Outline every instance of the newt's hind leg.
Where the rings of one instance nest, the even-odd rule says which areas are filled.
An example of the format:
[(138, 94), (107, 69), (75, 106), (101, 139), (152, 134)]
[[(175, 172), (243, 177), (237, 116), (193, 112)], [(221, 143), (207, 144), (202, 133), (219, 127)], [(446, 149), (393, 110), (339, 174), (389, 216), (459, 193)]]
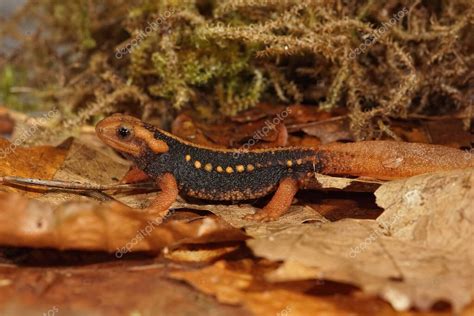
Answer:
[(290, 178), (286, 178), (281, 181), (274, 195), (268, 204), (260, 211), (255, 214), (250, 215), (246, 216), (246, 219), (261, 221), (270, 221), (278, 219), (281, 215), (287, 211), (291, 205), (294, 197), (299, 188), (298, 181), (294, 179)]
[(155, 181), (157, 185), (162, 191), (158, 193), (156, 197), (152, 202), (150, 206), (142, 210), (146, 212), (151, 215), (156, 215), (160, 218), (165, 217), (170, 207), (177, 198), (179, 192), (177, 182), (175, 178), (172, 174), (168, 173), (163, 175)]

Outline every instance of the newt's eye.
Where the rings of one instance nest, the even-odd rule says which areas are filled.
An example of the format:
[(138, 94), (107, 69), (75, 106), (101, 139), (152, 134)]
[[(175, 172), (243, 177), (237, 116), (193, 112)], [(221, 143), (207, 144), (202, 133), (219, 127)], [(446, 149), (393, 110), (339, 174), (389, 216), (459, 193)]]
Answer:
[(118, 138), (123, 139), (121, 140), (126, 140), (130, 138), (132, 134), (132, 131), (128, 128), (124, 126), (121, 126), (117, 128), (117, 134)]

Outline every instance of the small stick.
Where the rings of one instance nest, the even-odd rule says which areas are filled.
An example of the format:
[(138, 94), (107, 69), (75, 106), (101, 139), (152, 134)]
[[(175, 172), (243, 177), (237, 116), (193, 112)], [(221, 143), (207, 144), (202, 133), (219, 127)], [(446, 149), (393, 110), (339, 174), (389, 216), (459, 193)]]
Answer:
[(5, 176), (0, 178), (0, 183), (6, 183), (23, 185), (27, 185), (47, 187), (60, 188), (74, 190), (96, 190), (100, 191), (109, 190), (123, 189), (146, 188), (153, 188), (154, 184), (150, 182), (130, 184), (115, 184), (107, 185), (89, 184), (77, 182), (72, 182), (57, 180), (45, 180), (41, 179), (27, 178), (12, 176)]

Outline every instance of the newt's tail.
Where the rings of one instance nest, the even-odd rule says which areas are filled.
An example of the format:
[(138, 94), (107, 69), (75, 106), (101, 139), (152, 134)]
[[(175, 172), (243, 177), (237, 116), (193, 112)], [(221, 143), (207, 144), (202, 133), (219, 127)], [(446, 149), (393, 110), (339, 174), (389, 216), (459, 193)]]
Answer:
[(419, 174), (437, 171), (441, 171), (464, 168), (474, 167), (474, 152), (464, 151), (446, 146), (416, 143), (410, 143), (391, 141), (366, 141), (354, 143), (337, 143), (322, 145), (317, 149), (320, 150), (321, 167), (322, 167), (321, 173), (331, 175), (365, 176), (380, 179), (393, 179), (409, 177)]

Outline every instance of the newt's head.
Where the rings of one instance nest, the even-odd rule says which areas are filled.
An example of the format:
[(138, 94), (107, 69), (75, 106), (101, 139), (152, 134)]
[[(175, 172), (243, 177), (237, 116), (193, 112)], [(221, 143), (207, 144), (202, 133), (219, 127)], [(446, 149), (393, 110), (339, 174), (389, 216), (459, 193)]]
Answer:
[(131, 116), (120, 114), (115, 114), (102, 120), (96, 126), (96, 135), (106, 144), (120, 152), (134, 156), (139, 156), (148, 148), (156, 154), (167, 152), (169, 149), (167, 144), (163, 141), (155, 138), (153, 132), (146, 128), (144, 123), (138, 119)]

